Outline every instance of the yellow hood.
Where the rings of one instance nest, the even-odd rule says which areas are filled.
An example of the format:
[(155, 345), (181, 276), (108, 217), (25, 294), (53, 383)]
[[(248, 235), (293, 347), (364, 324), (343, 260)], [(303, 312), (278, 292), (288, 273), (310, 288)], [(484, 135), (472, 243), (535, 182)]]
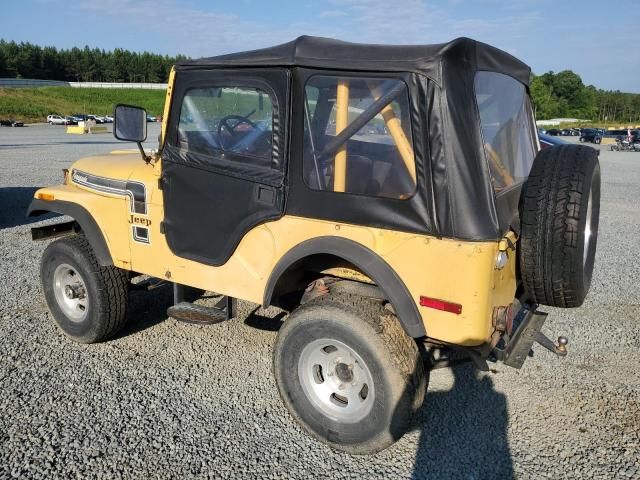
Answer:
[(99, 176), (113, 179), (124, 180), (129, 179), (133, 170), (139, 165), (144, 163), (138, 150), (129, 151), (117, 151), (110, 154), (99, 155), (83, 158), (75, 162), (70, 169), (77, 170)]

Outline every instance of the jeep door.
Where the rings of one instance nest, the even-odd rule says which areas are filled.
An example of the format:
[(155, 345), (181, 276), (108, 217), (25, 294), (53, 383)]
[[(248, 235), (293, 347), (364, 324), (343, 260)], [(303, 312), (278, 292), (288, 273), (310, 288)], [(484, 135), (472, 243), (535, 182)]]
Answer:
[(162, 154), (163, 172), (160, 185), (163, 191), (165, 216), (162, 226), (168, 244), (175, 255), (215, 266), (225, 264), (245, 234), (260, 223), (279, 218), (283, 213), (285, 190), (285, 164), (287, 145), (289, 71), (277, 68), (254, 69), (190, 69), (177, 71), (167, 136)]

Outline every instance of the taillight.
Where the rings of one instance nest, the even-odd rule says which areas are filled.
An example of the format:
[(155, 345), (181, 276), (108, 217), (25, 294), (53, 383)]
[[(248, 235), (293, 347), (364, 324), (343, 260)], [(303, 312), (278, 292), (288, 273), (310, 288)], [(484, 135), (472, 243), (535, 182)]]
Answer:
[(420, 296), (420, 305), (424, 307), (430, 308), (460, 315), (462, 311), (462, 307), (460, 304), (449, 302), (442, 300), (428, 297), (424, 296)]

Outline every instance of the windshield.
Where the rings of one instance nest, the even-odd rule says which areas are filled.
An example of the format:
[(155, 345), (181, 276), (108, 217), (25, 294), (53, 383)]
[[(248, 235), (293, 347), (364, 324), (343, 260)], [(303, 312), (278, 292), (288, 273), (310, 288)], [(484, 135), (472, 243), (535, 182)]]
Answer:
[(537, 149), (530, 99), (524, 85), (510, 76), (494, 72), (479, 71), (476, 75), (474, 84), (476, 99), (480, 116), (485, 154), (491, 172), (494, 189), (496, 193), (524, 181), (529, 174)]

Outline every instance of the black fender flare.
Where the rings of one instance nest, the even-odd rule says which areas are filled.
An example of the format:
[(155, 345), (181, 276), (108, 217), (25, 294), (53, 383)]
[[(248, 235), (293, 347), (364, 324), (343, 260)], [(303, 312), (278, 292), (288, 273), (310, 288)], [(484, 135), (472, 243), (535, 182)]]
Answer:
[(35, 198), (32, 201), (27, 210), (26, 217), (32, 217), (37, 216), (52, 212), (72, 217), (78, 224), (91, 246), (97, 259), (102, 266), (108, 266), (113, 265), (113, 261), (104, 237), (97, 223), (91, 214), (83, 207), (75, 203), (58, 200), (46, 201)]
[(314, 254), (330, 254), (343, 259), (353, 264), (375, 282), (382, 290), (395, 309), (398, 318), (406, 333), (413, 338), (418, 338), (426, 335), (421, 315), (408, 289), (394, 270), (378, 255), (368, 248), (354, 241), (340, 237), (324, 236), (304, 241), (291, 249), (280, 259), (272, 271), (265, 288), (263, 300), (263, 307), (270, 305), (276, 285), (283, 273), (297, 261)]

